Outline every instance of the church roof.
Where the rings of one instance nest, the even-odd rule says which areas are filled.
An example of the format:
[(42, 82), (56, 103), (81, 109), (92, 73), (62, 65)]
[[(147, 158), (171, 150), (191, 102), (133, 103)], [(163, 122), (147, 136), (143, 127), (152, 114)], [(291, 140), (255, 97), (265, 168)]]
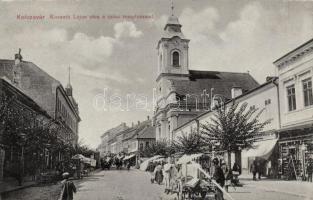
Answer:
[(181, 24), (179, 22), (178, 17), (177, 17), (173, 15), (171, 15), (168, 19), (166, 26), (167, 25), (176, 25), (181, 26)]
[[(182, 39), (186, 39), (184, 35), (181, 30), (182, 25), (179, 22), (179, 18), (174, 15), (170, 15), (168, 19), (166, 25), (165, 24), (164, 30), (162, 34), (162, 38), (172, 38), (176, 36), (180, 37)], [(177, 28), (174, 28), (175, 27)]]
[(185, 96), (187, 94), (192, 95), (188, 100), (189, 103), (193, 103), (197, 98), (199, 103), (203, 98), (202, 94), (205, 89), (208, 95), (210, 94), (211, 88), (214, 88), (213, 95), (217, 94), (223, 97), (227, 100), (227, 99), (231, 99), (231, 89), (234, 87), (238, 87), (242, 88), (243, 93), (244, 93), (254, 88), (259, 86), (256, 80), (248, 73), (221, 72), (215, 71), (202, 71), (190, 70), (189, 80), (170, 79), (172, 85), (171, 87), (174, 92), (179, 95)]

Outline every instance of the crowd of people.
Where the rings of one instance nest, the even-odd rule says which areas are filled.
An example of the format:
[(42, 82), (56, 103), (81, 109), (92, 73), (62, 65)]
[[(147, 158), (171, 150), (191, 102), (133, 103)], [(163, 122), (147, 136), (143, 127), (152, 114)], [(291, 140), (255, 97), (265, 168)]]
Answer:
[(114, 167), (119, 170), (122, 169), (124, 168), (122, 167), (128, 168), (126, 169), (130, 170), (130, 167), (135, 165), (135, 157), (134, 157), (130, 159), (125, 159), (126, 156), (127, 155), (119, 153), (121, 154), (111, 154), (107, 155), (100, 159), (100, 163), (102, 170), (110, 170), (112, 166), (116, 166)]
[[(185, 182), (189, 181), (187, 174), (183, 175), (182, 164), (175, 164), (171, 158), (169, 162), (162, 161), (156, 162), (151, 162), (146, 170), (149, 171), (151, 175), (151, 183), (155, 183), (160, 184), (164, 183), (165, 187), (165, 192), (166, 194), (178, 192), (180, 186), (182, 188), (182, 182), (187, 183)], [(218, 184), (228, 192), (228, 188), (230, 185), (234, 186), (239, 186), (239, 181), (238, 177), (241, 173), (241, 168), (238, 163), (234, 163), (232, 168), (228, 170), (228, 167), (222, 159), (214, 158), (209, 165), (207, 161), (206, 162), (202, 162), (200, 166), (205, 169)], [(223, 193), (220, 189), (216, 188), (215, 193), (217, 199), (223, 199)], [(205, 167), (201, 165), (206, 164)]]

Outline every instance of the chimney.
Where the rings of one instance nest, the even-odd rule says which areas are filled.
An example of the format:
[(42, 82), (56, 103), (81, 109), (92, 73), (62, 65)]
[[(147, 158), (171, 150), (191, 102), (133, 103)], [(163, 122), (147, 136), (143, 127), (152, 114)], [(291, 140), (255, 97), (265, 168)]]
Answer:
[(148, 114), (147, 119), (148, 120), (150, 120), (150, 116)]
[(134, 127), (134, 122), (132, 122), (132, 127)]
[(138, 126), (140, 123), (140, 121), (138, 121)]
[(15, 65), (18, 65), (22, 60), (23, 59), (21, 54), (21, 50), (19, 47), (19, 51), (18, 54), (15, 54)]
[(242, 95), (242, 88), (240, 87), (232, 87), (231, 92), (231, 97), (232, 99), (237, 97), (241, 95)]

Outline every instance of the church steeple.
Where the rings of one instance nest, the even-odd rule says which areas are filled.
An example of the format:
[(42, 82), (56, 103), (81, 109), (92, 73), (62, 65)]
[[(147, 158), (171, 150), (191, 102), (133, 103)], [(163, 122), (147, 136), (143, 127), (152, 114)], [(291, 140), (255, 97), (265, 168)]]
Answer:
[(173, 0), (172, 0), (171, 11), (171, 15), (170, 15), (164, 28), (165, 31), (170, 32), (174, 32), (181, 33), (181, 29), (182, 25), (179, 22), (178, 17), (174, 15), (174, 7)]
[(157, 46), (159, 59), (158, 68), (158, 76), (157, 80), (161, 76), (170, 74), (179, 76), (183, 75), (185, 76), (189, 74), (188, 65), (189, 65), (188, 52), (189, 44), (189, 40), (185, 38), (181, 30), (182, 26), (179, 21), (178, 17), (174, 13), (174, 6), (172, 1), (171, 9), (171, 13), (165, 25), (164, 30), (159, 41)]
[(73, 89), (71, 85), (70, 78), (70, 66), (68, 69), (68, 83), (65, 89), (67, 95), (69, 96), (73, 96), (73, 95), (72, 92), (73, 94)]

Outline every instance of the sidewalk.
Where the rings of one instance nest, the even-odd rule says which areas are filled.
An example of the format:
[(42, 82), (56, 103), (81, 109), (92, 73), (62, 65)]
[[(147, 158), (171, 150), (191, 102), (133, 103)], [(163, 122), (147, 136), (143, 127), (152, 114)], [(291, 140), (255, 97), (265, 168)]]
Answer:
[(244, 185), (244, 187), (254, 187), (263, 190), (267, 192), (274, 192), (288, 194), (296, 196), (303, 197), (309, 199), (313, 199), (313, 183), (306, 182), (300, 181), (288, 181), (280, 180), (262, 179), (258, 181), (248, 180), (243, 180), (242, 182)]
[(18, 186), (18, 184), (16, 180), (10, 180), (8, 181), (0, 181), (0, 197), (1, 195), (1, 194), (9, 192), (14, 191), (25, 188), (33, 186), (37, 184), (35, 181), (28, 181), (23, 183), (22, 186)]

